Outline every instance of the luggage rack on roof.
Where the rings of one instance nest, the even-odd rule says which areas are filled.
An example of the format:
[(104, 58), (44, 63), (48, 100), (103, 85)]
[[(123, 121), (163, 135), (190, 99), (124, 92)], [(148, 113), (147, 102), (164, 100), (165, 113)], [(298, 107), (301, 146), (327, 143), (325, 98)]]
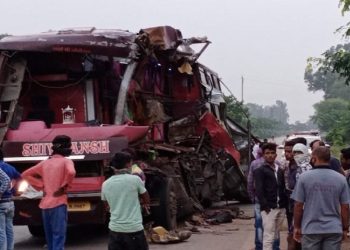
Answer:
[(301, 131), (295, 132), (290, 135), (294, 135), (292, 136), (296, 135), (308, 135), (319, 136), (320, 134), (318, 130), (312, 130), (310, 131)]

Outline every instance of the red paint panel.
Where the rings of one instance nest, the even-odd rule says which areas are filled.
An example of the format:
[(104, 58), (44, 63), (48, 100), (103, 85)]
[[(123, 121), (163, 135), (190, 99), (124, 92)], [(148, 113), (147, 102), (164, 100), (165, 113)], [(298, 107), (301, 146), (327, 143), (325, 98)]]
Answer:
[(235, 148), (231, 138), (227, 132), (218, 122), (215, 117), (212, 113), (207, 112), (203, 115), (199, 121), (199, 126), (198, 124), (197, 132), (201, 135), (202, 135), (204, 131), (208, 131), (212, 139), (211, 141), (212, 145), (215, 149), (219, 149), (224, 148), (226, 152), (227, 152), (232, 155), (232, 156), (236, 161), (239, 165), (240, 161), (240, 154)]
[(104, 176), (99, 176), (101, 177), (82, 177), (76, 178), (74, 179), (72, 184), (71, 185), (68, 189), (68, 192), (83, 192), (100, 191), (101, 189), (102, 183), (104, 182), (105, 178)]
[(44, 85), (49, 88), (44, 88), (34, 84), (31, 87), (31, 96), (26, 95), (22, 97), (19, 102), (24, 108), (24, 113), (23, 115), (24, 119), (27, 119), (28, 115), (31, 111), (34, 111), (32, 105), (32, 98), (35, 98), (37, 96), (45, 96), (49, 97), (48, 101), (49, 101), (47, 109), (53, 111), (55, 115), (54, 120), (55, 123), (62, 123), (62, 108), (66, 108), (68, 105), (75, 109), (75, 120), (77, 123), (86, 121), (85, 116), (85, 105), (84, 101), (85, 95), (84, 85), (80, 84), (62, 89), (53, 88), (58, 85), (66, 85), (66, 83), (47, 83)]
[(106, 139), (112, 137), (123, 136), (127, 137), (129, 142), (132, 142), (142, 138), (147, 134), (149, 127), (147, 126), (138, 126), (118, 125), (87, 127), (85, 125), (80, 127), (73, 127), (70, 125), (66, 126), (63, 124), (58, 128), (46, 128), (44, 122), (40, 121), (28, 121), (26, 122), (21, 122), (20, 126), (17, 130), (13, 130), (9, 129), (6, 135), (6, 140), (11, 141), (24, 141), (29, 142), (52, 141), (55, 136), (64, 134), (71, 137), (73, 141), (74, 140), (91, 140)]
[(192, 101), (200, 99), (201, 94), (200, 89), (200, 85), (194, 76), (192, 80), (189, 79), (189, 77), (193, 77), (183, 74), (178, 74), (178, 75), (174, 77), (174, 82), (172, 85), (172, 89), (173, 97), (176, 99), (181, 100)]

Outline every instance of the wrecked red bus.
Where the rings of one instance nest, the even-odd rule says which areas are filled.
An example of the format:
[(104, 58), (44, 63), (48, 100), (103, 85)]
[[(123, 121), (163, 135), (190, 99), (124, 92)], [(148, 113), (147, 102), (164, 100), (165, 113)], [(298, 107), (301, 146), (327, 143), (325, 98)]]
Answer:
[[(51, 155), (51, 141), (56, 135), (65, 134), (72, 138), (72, 154), (70, 158), (74, 161), (77, 175), (69, 191), (69, 224), (104, 224), (109, 219), (100, 199), (101, 183), (113, 174), (108, 162), (116, 151), (131, 150), (137, 163), (143, 168), (146, 176), (146, 186), (152, 198), (151, 214), (144, 219), (169, 228), (175, 228), (176, 219), (187, 215), (214, 201), (225, 199), (246, 200), (245, 179), (239, 167), (240, 157), (231, 136), (232, 129), (227, 123), (225, 115), (225, 105), (219, 77), (216, 73), (198, 62), (198, 58), (210, 43), (206, 38), (183, 38), (180, 31), (168, 26), (143, 29), (138, 33), (120, 30), (101, 30), (93, 28), (61, 30), (26, 36), (8, 36), (0, 40), (0, 137), (6, 161), (13, 165), (21, 172)], [(16, 212), (14, 221), (15, 225), (27, 225), (32, 235), (38, 235), (42, 230), (40, 211), (38, 207), (41, 192), (28, 188), (20, 195), (15, 197)], [(197, 51), (192, 48), (194, 44), (203, 46)]]

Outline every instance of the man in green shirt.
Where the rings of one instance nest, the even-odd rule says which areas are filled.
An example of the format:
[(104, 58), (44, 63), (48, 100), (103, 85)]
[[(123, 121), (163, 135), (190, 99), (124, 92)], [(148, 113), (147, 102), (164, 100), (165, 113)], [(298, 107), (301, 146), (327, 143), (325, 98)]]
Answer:
[(137, 176), (131, 174), (132, 159), (130, 155), (126, 153), (116, 153), (111, 162), (111, 166), (115, 167), (115, 175), (111, 177), (103, 183), (101, 197), (110, 213), (110, 218), (109, 227), (110, 231), (109, 238), (108, 250), (149, 250), (148, 245), (143, 230), (142, 217), (139, 197), (143, 206), (148, 207), (149, 205), (149, 196), (141, 179)]

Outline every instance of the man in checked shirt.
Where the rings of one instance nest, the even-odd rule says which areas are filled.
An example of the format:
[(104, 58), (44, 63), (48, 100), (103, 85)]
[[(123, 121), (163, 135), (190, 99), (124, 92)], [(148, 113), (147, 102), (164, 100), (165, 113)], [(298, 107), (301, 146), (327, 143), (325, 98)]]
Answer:
[[(10, 183), (10, 179), (6, 173), (2, 170), (0, 168), (0, 203), (3, 193), (4, 193), (9, 190), (11, 186)], [(6, 241), (6, 238), (4, 234), (3, 237), (0, 237), (0, 246), (4, 245)]]
[(0, 168), (0, 199), (2, 196), (2, 194), (10, 188), (10, 180), (6, 173), (2, 170)]

